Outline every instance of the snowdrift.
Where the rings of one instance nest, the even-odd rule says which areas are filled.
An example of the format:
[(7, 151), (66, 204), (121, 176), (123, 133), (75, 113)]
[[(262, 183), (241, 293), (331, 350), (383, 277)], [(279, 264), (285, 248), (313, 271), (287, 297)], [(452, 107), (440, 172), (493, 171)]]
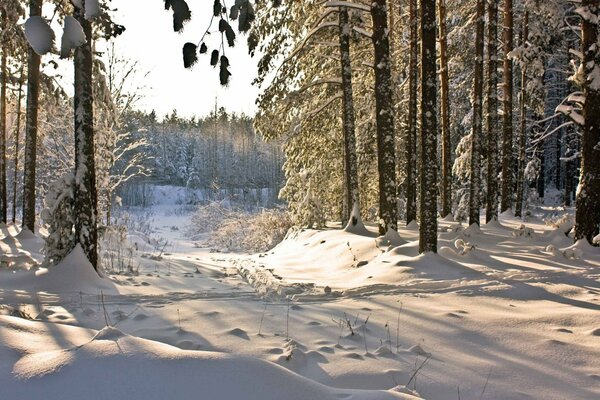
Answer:
[[(15, 360), (12, 371), (0, 370), (0, 381), (3, 396), (16, 399), (37, 398), (62, 400), (90, 398), (144, 400), (185, 399), (304, 400), (308, 399), (331, 400), (345, 399), (352, 400), (418, 399), (413, 396), (393, 391), (369, 391), (336, 389), (311, 381), (272, 363), (252, 358), (212, 352), (186, 351), (164, 344), (127, 335), (114, 328), (107, 327), (98, 332), (89, 340), (90, 330), (66, 326), (57, 328), (45, 323), (28, 321), (13, 317), (0, 317), (3, 340), (0, 344), (0, 358)], [(28, 354), (24, 347), (34, 342), (38, 351)], [(70, 346), (57, 346), (56, 342), (70, 343)], [(40, 350), (50, 342), (50, 350)]]

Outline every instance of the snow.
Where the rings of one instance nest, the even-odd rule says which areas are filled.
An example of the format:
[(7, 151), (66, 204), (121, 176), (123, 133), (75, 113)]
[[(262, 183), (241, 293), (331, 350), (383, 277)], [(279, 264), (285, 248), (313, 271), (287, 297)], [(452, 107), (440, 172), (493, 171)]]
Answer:
[[(31, 322), (12, 317), (0, 317), (4, 340), (0, 346), (1, 358), (22, 356), (13, 366), (12, 374), (15, 378), (8, 381), (0, 378), (4, 395), (10, 398), (38, 398), (65, 399), (99, 398), (160, 399), (187, 399), (198, 398), (199, 393), (204, 398), (240, 399), (253, 400), (281, 399), (298, 400), (309, 398), (331, 400), (343, 398), (360, 400), (413, 399), (417, 398), (395, 392), (334, 389), (311, 381), (274, 364), (253, 358), (210, 352), (187, 351), (154, 341), (129, 336), (112, 327), (105, 327), (90, 339), (91, 331), (64, 325), (54, 333), (51, 323)], [(21, 348), (24, 340), (32, 341), (37, 351)], [(64, 343), (66, 348), (58, 347), (52, 340)]]
[[(182, 195), (178, 190), (158, 190), (153, 208), (139, 211), (139, 216), (150, 228), (130, 233), (129, 242), (138, 244), (133, 253), (134, 271), (97, 276), (78, 247), (59, 265), (45, 269), (35, 265), (28, 270), (0, 267), (0, 383), (3, 395), (13, 398), (75, 399), (83, 397), (149, 399), (219, 398), (234, 399), (366, 399), (421, 398), (444, 400), (455, 397), (459, 386), (461, 398), (510, 399), (591, 399), (600, 397), (600, 251), (585, 242), (575, 243), (564, 234), (573, 210), (562, 211), (570, 216), (561, 219), (556, 208), (532, 209), (533, 216), (525, 222), (505, 212), (497, 223), (468, 228), (450, 220), (439, 220), (439, 253), (418, 254), (418, 226), (399, 227), (400, 246), (380, 246), (376, 226), (367, 223), (363, 233), (345, 232), (341, 226), (294, 232), (270, 252), (253, 255), (211, 253), (185, 236), (189, 215), (174, 199)], [(11, 226), (0, 228), (3, 256), (26, 251), (39, 263), (41, 243), (34, 235)], [(160, 257), (155, 244), (165, 241), (169, 243)]]
[(64, 29), (62, 38), (61, 49), (61, 57), (66, 58), (70, 56), (71, 50), (75, 49), (80, 46), (86, 43), (86, 39), (84, 31), (80, 24), (76, 19), (71, 16), (66, 16), (64, 22)]
[(44, 18), (37, 16), (32, 16), (24, 23), (24, 31), (26, 39), (35, 52), (39, 55), (44, 55), (53, 50), (55, 34)]

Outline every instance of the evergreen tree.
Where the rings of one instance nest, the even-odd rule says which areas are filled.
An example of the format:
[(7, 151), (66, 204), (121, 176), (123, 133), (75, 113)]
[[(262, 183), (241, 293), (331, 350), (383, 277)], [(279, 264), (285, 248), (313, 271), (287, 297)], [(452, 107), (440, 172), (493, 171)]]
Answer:
[(420, 23), (421, 43), (421, 128), (420, 157), (421, 161), (420, 188), (420, 241), (419, 248), (421, 253), (430, 252), (437, 252), (437, 171), (438, 167), (437, 152), (437, 94), (436, 51), (436, 0), (421, 0), (421, 19)]

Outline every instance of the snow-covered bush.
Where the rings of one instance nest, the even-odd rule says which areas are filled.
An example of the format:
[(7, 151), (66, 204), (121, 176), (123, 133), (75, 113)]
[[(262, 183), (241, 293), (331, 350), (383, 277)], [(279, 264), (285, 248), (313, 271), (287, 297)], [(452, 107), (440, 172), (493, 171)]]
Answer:
[(102, 269), (107, 272), (112, 273), (136, 273), (138, 269), (134, 267), (134, 249), (127, 240), (127, 227), (123, 224), (109, 226), (104, 228), (99, 243), (99, 251)]
[(512, 232), (513, 237), (521, 237), (530, 238), (534, 237), (535, 233), (535, 232), (532, 228), (526, 227), (523, 223), (520, 227)]
[(50, 185), (45, 200), (45, 207), (41, 213), (41, 218), (47, 226), (48, 234), (45, 240), (44, 252), (46, 256), (46, 264), (51, 265), (56, 264), (66, 257), (73, 248), (74, 244), (74, 224), (73, 217), (74, 193), (73, 189), (75, 184), (73, 175), (70, 173), (63, 176)]
[(220, 251), (262, 252), (269, 250), (283, 240), (288, 231), (293, 225), (291, 216), (287, 211), (279, 209), (264, 209), (257, 212), (246, 211), (238, 209), (227, 208), (221, 203), (214, 202), (200, 206), (191, 219), (191, 224), (187, 229), (187, 233), (192, 239), (203, 240), (203, 244)]

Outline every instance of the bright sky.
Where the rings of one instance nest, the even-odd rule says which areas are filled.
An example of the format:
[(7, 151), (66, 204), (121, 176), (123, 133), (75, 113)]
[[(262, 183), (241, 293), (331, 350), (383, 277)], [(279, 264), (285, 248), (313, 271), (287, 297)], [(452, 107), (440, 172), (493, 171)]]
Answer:
[[(182, 48), (187, 41), (197, 43), (208, 26), (212, 10), (212, 1), (202, 0), (192, 0), (188, 1), (192, 11), (192, 20), (187, 24), (182, 33), (174, 33), (172, 26), (172, 11), (165, 11), (163, 0), (112, 0), (111, 5), (118, 9), (115, 20), (126, 27), (126, 32), (116, 40), (116, 50), (122, 55), (139, 61), (141, 72), (150, 71), (145, 83), (148, 88), (145, 98), (139, 103), (139, 108), (149, 111), (154, 109), (160, 118), (176, 108), (180, 116), (206, 115), (213, 109), (217, 97), (219, 106), (239, 113), (254, 114), (255, 108), (254, 102), (259, 90), (250, 84), (256, 74), (256, 61), (247, 54), (246, 36), (238, 36), (235, 49), (226, 48), (226, 55), (230, 59), (232, 76), (228, 88), (221, 87), (219, 83), (218, 70), (209, 65), (209, 55), (202, 55), (193, 70), (183, 69)], [(218, 32), (206, 41), (211, 51), (221, 41)], [(215, 23), (213, 31), (218, 27)]]

